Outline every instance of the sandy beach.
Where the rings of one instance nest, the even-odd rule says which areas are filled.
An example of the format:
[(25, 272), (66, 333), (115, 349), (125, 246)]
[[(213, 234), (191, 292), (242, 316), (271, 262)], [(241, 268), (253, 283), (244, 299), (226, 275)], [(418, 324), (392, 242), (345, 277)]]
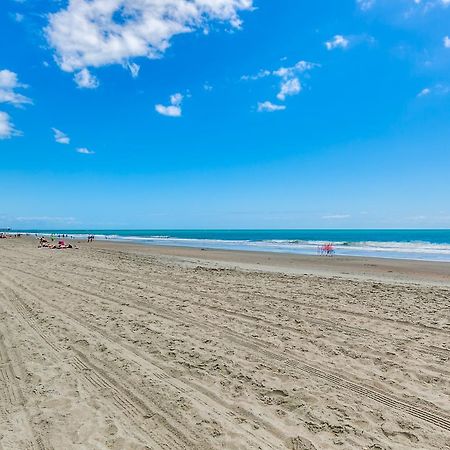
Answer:
[(356, 258), (333, 258), (116, 244), (110, 242), (78, 243), (78, 249), (56, 250), (39, 248), (34, 238), (0, 239), (0, 450), (99, 449), (287, 449), (295, 450), (352, 449), (450, 449), (450, 264)]

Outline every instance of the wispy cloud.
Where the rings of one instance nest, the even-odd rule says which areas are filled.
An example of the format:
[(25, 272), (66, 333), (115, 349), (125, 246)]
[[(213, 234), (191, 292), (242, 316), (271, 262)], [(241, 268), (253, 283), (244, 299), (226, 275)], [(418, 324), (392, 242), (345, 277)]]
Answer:
[(126, 65), (126, 66), (129, 70), (133, 78), (137, 78), (139, 74), (140, 68), (141, 67), (137, 64), (132, 62), (128, 62)]
[(241, 78), (242, 80), (247, 81), (254, 81), (263, 78), (267, 77), (273, 74), (274, 72), (267, 70), (260, 70), (257, 74), (251, 75), (243, 75)]
[(99, 82), (97, 78), (93, 75), (92, 75), (88, 69), (84, 68), (75, 74), (74, 79), (79, 88), (94, 89), (98, 87), (99, 86)]
[(5, 69), (0, 71), (0, 103), (7, 103), (11, 104), (16, 107), (20, 107), (26, 104), (31, 104), (33, 103), (31, 99), (21, 94), (16, 92), (17, 89), (23, 89), (28, 87), (28, 86), (19, 82), (17, 74), (9, 70)]
[(372, 0), (356, 0), (356, 4), (361, 10), (366, 12), (376, 7), (380, 8), (384, 8), (392, 14), (399, 14), (405, 19), (412, 17), (417, 13), (427, 13), (438, 8), (447, 7), (450, 5), (450, 0)]
[(70, 142), (70, 138), (63, 132), (55, 128), (52, 128), (52, 129), (54, 133), (54, 138), (57, 143), (64, 144), (69, 144)]
[(443, 84), (439, 83), (429, 87), (427, 87), (423, 89), (418, 93), (417, 97), (421, 98), (422, 97), (426, 97), (432, 95), (448, 95), (450, 92), (450, 86)]
[(287, 96), (292, 96), (296, 95), (300, 93), (302, 89), (302, 86), (299, 79), (296, 77), (292, 77), (294, 78), (287, 78), (282, 82), (280, 87), (280, 91), (277, 95), (277, 98), (282, 101), (284, 101), (285, 100)]
[(155, 109), (159, 114), (171, 117), (181, 117), (182, 113), (181, 105), (183, 100), (183, 96), (181, 93), (177, 93), (170, 96), (170, 105), (166, 106), (159, 104), (155, 105)]
[(15, 13), (13, 16), (13, 18), (17, 23), (21, 23), (24, 19), (24, 15), (19, 13)]
[(423, 89), (419, 92), (417, 96), (419, 97), (423, 97), (429, 95), (431, 93), (431, 89), (429, 88), (425, 88)]
[(325, 42), (325, 45), (328, 50), (332, 50), (338, 48), (346, 49), (349, 45), (350, 44), (350, 40), (342, 35), (336, 35), (330, 40)]
[(11, 221), (16, 222), (25, 222), (54, 223), (69, 224), (73, 224), (78, 221), (73, 217), (43, 216), (19, 216), (10, 218)]
[(332, 214), (328, 215), (322, 216), (322, 219), (331, 220), (339, 220), (351, 218), (352, 217), (348, 214)]
[(281, 105), (275, 104), (269, 101), (264, 101), (266, 102), (259, 102), (258, 104), (257, 111), (260, 112), (270, 112), (281, 111), (286, 109), (286, 105)]
[(319, 64), (301, 60), (294, 65), (286, 67), (282, 67), (273, 72), (273, 74), (279, 77), (284, 78), (291, 78), (297, 75), (311, 70), (316, 67), (320, 67)]
[(253, 81), (268, 77), (277, 77), (281, 79), (277, 96), (278, 100), (285, 101), (288, 96), (294, 96), (299, 94), (302, 90), (302, 84), (300, 80), (300, 75), (317, 67), (321, 66), (318, 64), (302, 60), (293, 65), (294, 66), (281, 67), (275, 70), (270, 70), (264, 69), (253, 75), (245, 75), (241, 77), (242, 80), (247, 81)]
[(372, 8), (375, 4), (375, 1), (377, 0), (357, 0), (357, 4), (362, 11), (367, 11)]
[(450, 48), (450, 38), (449, 36), (445, 36), (443, 40), (444, 46), (446, 48)]
[(82, 147), (81, 148), (77, 148), (76, 151), (81, 154), (91, 155), (96, 153), (95, 152), (88, 149), (89, 148)]
[(0, 140), (8, 139), (14, 136), (17, 136), (22, 134), (17, 130), (15, 128), (13, 124), (10, 119), (10, 117), (6, 112), (0, 111)]

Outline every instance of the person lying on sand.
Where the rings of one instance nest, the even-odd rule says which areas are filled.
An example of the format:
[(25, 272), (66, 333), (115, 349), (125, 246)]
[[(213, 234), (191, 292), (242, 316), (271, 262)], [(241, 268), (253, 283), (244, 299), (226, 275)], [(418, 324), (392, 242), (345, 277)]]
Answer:
[(51, 244), (44, 238), (41, 237), (40, 240), (39, 247), (37, 248), (42, 248), (61, 249), (73, 249), (73, 248), (77, 249), (77, 247), (72, 245), (71, 243), (66, 244), (64, 241), (60, 240), (57, 245)]
[(39, 247), (48, 247), (48, 243), (47, 239), (43, 238), (45, 237), (40, 237), (39, 242)]
[(62, 249), (70, 248), (74, 248), (71, 243), (67, 244), (63, 241), (61, 239), (58, 243), (58, 244), (57, 248)]

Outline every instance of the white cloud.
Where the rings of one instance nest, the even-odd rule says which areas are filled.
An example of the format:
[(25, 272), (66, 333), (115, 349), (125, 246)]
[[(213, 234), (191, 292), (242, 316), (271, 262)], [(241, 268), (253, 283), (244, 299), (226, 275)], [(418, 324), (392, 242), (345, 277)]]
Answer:
[(436, 9), (436, 8), (447, 7), (450, 5), (450, 0), (396, 0), (398, 1), (390, 0), (356, 0), (358, 7), (363, 11), (368, 11), (378, 5), (382, 9), (391, 13), (399, 12), (403, 18), (407, 18), (411, 17), (418, 12), (423, 13), (427, 13)]
[(450, 94), (450, 86), (445, 84), (437, 83), (439, 84), (436, 84), (431, 87), (424, 88), (423, 90), (419, 92), (418, 97), (423, 97), (431, 95), (444, 96)]
[(375, 2), (375, 0), (357, 0), (357, 3), (361, 10), (366, 11), (370, 9), (374, 6)]
[(11, 137), (16, 135), (20, 135), (20, 131), (19, 133), (14, 127), (10, 120), (10, 116), (5, 112), (0, 111), (0, 140), (7, 139), (11, 138)]
[(247, 81), (252, 80), (252, 81), (267, 77), (273, 74), (273, 72), (268, 70), (260, 70), (257, 74), (253, 75), (245, 75), (241, 77), (242, 80)]
[(76, 151), (81, 154), (86, 154), (88, 155), (95, 154), (95, 152), (88, 149), (84, 147), (80, 148), (76, 148), (78, 149)]
[(16, 92), (15, 93), (16, 89), (27, 88), (27, 86), (19, 82), (17, 74), (9, 70), (5, 69), (0, 71), (0, 103), (8, 103), (13, 105), (19, 107), (25, 104), (32, 104), (32, 100), (25, 96)]
[(96, 77), (92, 75), (88, 69), (84, 68), (75, 74), (74, 79), (79, 88), (96, 89), (99, 85), (99, 83)]
[(273, 74), (283, 79), (282, 80), (279, 93), (277, 94), (277, 98), (283, 102), (287, 96), (293, 96), (298, 94), (302, 91), (302, 86), (300, 81), (298, 77), (298, 74), (308, 71), (317, 66), (317, 64), (312, 63), (305, 61), (300, 61), (293, 66), (289, 67), (282, 67), (274, 72)]
[(138, 64), (134, 63), (127, 63), (126, 67), (129, 69), (131, 74), (133, 78), (137, 78), (138, 74), (139, 76), (140, 67)]
[(62, 144), (69, 144), (70, 142), (70, 138), (63, 132), (55, 128), (52, 128), (52, 129), (54, 133), (54, 137), (56, 142)]
[(182, 103), (183, 99), (183, 95), (181, 93), (177, 93), (170, 96), (170, 101), (172, 105), (179, 105)]
[(287, 67), (282, 67), (273, 72), (273, 74), (282, 78), (293, 78), (296, 74), (303, 73), (312, 69), (319, 66), (318, 64), (302, 60), (298, 62), (293, 66)]
[(258, 112), (272, 112), (284, 110), (286, 109), (286, 105), (278, 105), (273, 103), (269, 101), (264, 101), (266, 102), (259, 102), (258, 105), (258, 109), (257, 107)]
[(344, 49), (348, 47), (350, 42), (349, 39), (346, 38), (342, 35), (335, 35), (332, 40), (325, 42), (325, 45), (328, 50), (332, 50), (336, 48), (342, 48)]
[(181, 105), (183, 100), (183, 94), (177, 93), (170, 96), (170, 105), (166, 106), (159, 104), (155, 105), (155, 109), (159, 114), (171, 117), (181, 117), (182, 113)]
[(182, 113), (181, 107), (177, 106), (171, 106), (173, 105), (166, 106), (159, 104), (155, 106), (155, 109), (159, 114), (171, 117), (179, 117), (183, 114)]
[(301, 84), (298, 78), (290, 78), (292, 79), (287, 79), (281, 83), (281, 86), (280, 91), (277, 95), (277, 98), (282, 101), (284, 101), (285, 100), (287, 96), (293, 96), (298, 94), (301, 92), (302, 88)]
[[(45, 30), (48, 41), (55, 51), (57, 64), (65, 71), (78, 72), (78, 80), (87, 80), (82, 71), (89, 67), (99, 67), (112, 64), (126, 64), (129, 60), (138, 57), (146, 57), (152, 59), (161, 57), (170, 45), (172, 39), (175, 35), (192, 32), (199, 29), (206, 29), (210, 21), (226, 22), (236, 29), (241, 27), (240, 12), (253, 10), (253, 0), (68, 0), (67, 5), (56, 13), (49, 15), (49, 23)], [(84, 83), (83, 87), (93, 87), (91, 83)]]
[(445, 36), (443, 40), (444, 46), (446, 48), (450, 48), (450, 38), (449, 36)]
[(13, 72), (6, 69), (4, 69), (0, 71), (0, 87), (2, 88), (9, 89), (13, 89), (19, 87), (23, 87), (23, 85), (18, 82), (18, 78), (16, 73)]
[(256, 80), (272, 76), (281, 78), (280, 90), (276, 97), (283, 102), (287, 96), (291, 96), (299, 94), (303, 88), (299, 78), (299, 75), (320, 66), (319, 64), (309, 62), (301, 60), (294, 65), (293, 66), (283, 67), (273, 71), (267, 70), (261, 70), (255, 75), (245, 75), (240, 78), (243, 80)]
[(419, 92), (418, 97), (423, 97), (429, 95), (431, 93), (431, 89), (429, 88), (425, 88), (423, 89)]
[(207, 82), (205, 84), (204, 82), (203, 88), (205, 91), (210, 92), (213, 90), (213, 86)]

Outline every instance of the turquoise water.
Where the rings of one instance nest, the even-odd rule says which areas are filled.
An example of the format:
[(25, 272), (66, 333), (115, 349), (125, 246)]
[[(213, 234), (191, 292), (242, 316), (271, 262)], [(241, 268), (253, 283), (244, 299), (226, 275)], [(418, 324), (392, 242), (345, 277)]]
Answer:
[(25, 232), (43, 234), (67, 234), (84, 240), (88, 234), (94, 234), (97, 239), (105, 239), (155, 245), (184, 246), (192, 247), (255, 251), (265, 251), (304, 254), (317, 254), (317, 249), (321, 244), (331, 242), (335, 245), (336, 255), (349, 256), (367, 256), (406, 259), (450, 261), (450, 230), (292, 230), (166, 230), (162, 229), (148, 230), (19, 230)]

